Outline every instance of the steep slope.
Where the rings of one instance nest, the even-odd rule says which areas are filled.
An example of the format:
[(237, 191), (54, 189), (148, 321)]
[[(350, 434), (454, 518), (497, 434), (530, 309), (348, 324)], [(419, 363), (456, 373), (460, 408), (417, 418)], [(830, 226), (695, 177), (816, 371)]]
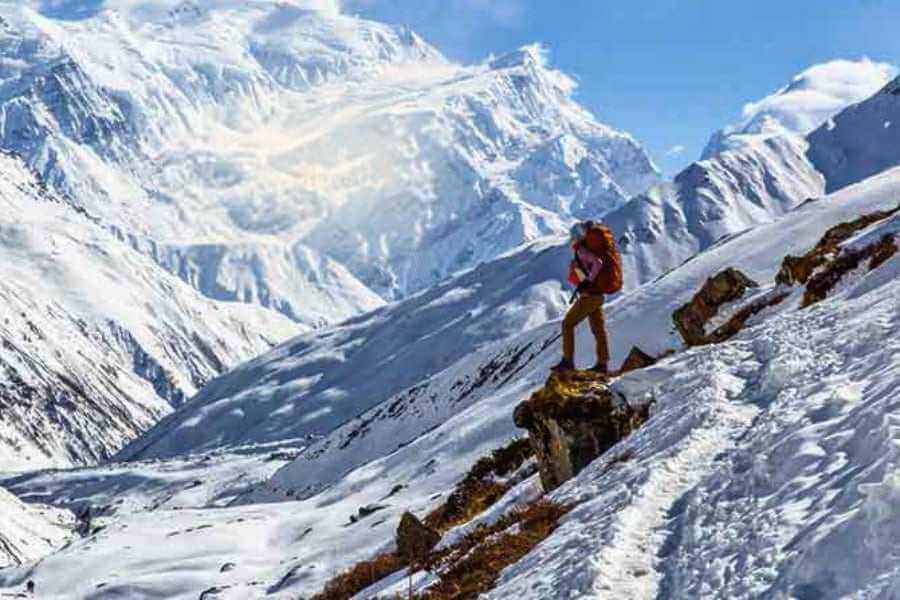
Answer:
[(177, 456), (184, 453), (248, 444), (295, 440), (300, 443), (325, 433), (408, 388), (422, 382), (481, 347), (508, 337), (513, 332), (531, 329), (563, 313), (566, 296), (561, 291), (566, 248), (544, 241), (483, 265), (408, 299), (316, 334), (303, 335), (213, 381), (186, 405), (125, 449), (119, 459)]
[(17, 157), (0, 154), (0, 232), (0, 295), (3, 299), (4, 315), (0, 328), (0, 407), (0, 471), (78, 464), (104, 459), (170, 411), (216, 375), (298, 331), (298, 326), (282, 316), (249, 306), (219, 304), (206, 299), (110, 234), (85, 212), (76, 210), (51, 192)]
[(827, 190), (832, 191), (863, 180), (900, 162), (900, 131), (897, 126), (900, 121), (900, 78), (896, 78), (872, 97), (842, 112), (831, 121), (814, 131), (809, 137), (810, 146), (808, 154), (810, 160), (825, 177)]
[(859, 60), (834, 60), (812, 66), (797, 74), (790, 83), (771, 95), (744, 105), (742, 122), (724, 128), (713, 134), (703, 152), (701, 159), (708, 159), (729, 150), (743, 149), (747, 144), (774, 136), (801, 137), (811, 133), (845, 108), (869, 98), (896, 76), (898, 70), (896, 66), (863, 58)]
[(16, 566), (38, 560), (56, 550), (74, 534), (75, 516), (66, 510), (45, 506), (24, 504), (5, 489), (0, 488), (0, 569), (11, 566)]
[(668, 271), (726, 236), (738, 233), (754, 225), (768, 222), (789, 211), (807, 199), (819, 197), (824, 193), (825, 182), (806, 157), (807, 143), (798, 137), (776, 136), (747, 143), (743, 149), (724, 153), (713, 158), (695, 163), (677, 175), (672, 183), (659, 185), (606, 216), (605, 220), (617, 235), (622, 253), (626, 286), (632, 289)]
[[(661, 184), (604, 217), (619, 237), (625, 263), (626, 285), (632, 288), (670, 270), (726, 236), (738, 234), (753, 225), (767, 222), (811, 199), (836, 191), (900, 164), (900, 154), (895, 123), (900, 121), (900, 83), (897, 79), (863, 102), (847, 107), (805, 138), (794, 132), (748, 135), (733, 149), (693, 164), (676, 176), (672, 184)], [(814, 122), (818, 117), (804, 115), (803, 123)]]
[(721, 347), (702, 348), (662, 367), (662, 384), (652, 389), (657, 411), (649, 423), (614, 451), (634, 458), (619, 465), (602, 458), (552, 496), (559, 503), (579, 503), (558, 531), (523, 561), (503, 574), (500, 584), (487, 598), (539, 598), (593, 594), (614, 597), (805, 597), (828, 598), (897, 596), (897, 555), (891, 551), (900, 538), (896, 522), (896, 407), (891, 395), (900, 375), (897, 344), (900, 283), (897, 259), (830, 302), (805, 312), (784, 313)]
[[(677, 352), (654, 367), (623, 376), (613, 386), (631, 400), (653, 398), (657, 404), (647, 424), (550, 497), (577, 504), (555, 533), (502, 575), (492, 597), (553, 597), (560, 594), (653, 597), (658, 594), (754, 597), (759, 595), (812, 593), (827, 598), (850, 594), (888, 597), (897, 590), (890, 574), (896, 567), (893, 491), (892, 392), (898, 384), (898, 255), (873, 269), (857, 269), (814, 308), (799, 309), (802, 287), (789, 288), (791, 297), (729, 342)], [(88, 598), (101, 586), (109, 594), (190, 598), (205, 592), (229, 599), (264, 595), (287, 598), (315, 593), (326, 581), (355, 562), (392, 549), (394, 528), (404, 509), (422, 516), (444, 499), (475, 460), (517, 435), (511, 417), (513, 407), (543, 382), (554, 359), (556, 321), (475, 351), (428, 381), (426, 392), (401, 394), (356, 421), (357, 434), (344, 427), (321, 442), (318, 452), (299, 456), (243, 500), (300, 500), (219, 508), (201, 507), (209, 496), (176, 488), (189, 509), (127, 510), (107, 521), (103, 532), (50, 557), (33, 569), (11, 569), (0, 574), (0, 585), (15, 589), (31, 576), (48, 592)], [(803, 207), (715, 246), (665, 276), (611, 304), (609, 318), (619, 356), (634, 341), (651, 351), (682, 348), (676, 334), (667, 333), (673, 309), (688, 300), (709, 275), (736, 265), (769, 289), (785, 255), (807, 252), (831, 226), (880, 210), (897, 208), (900, 172), (895, 170)], [(519, 482), (474, 522), (447, 532), (446, 544), (541, 494), (535, 475)], [(120, 479), (111, 470), (96, 471), (93, 501), (115, 506), (118, 490), (129, 488), (136, 472), (157, 469), (158, 463), (132, 463)], [(20, 496), (66, 502), (66, 486), (52, 486), (53, 473), (35, 479), (19, 478), (15, 489)], [(896, 215), (873, 222), (845, 243), (852, 245), (899, 232)], [(375, 585), (368, 596), (405, 594), (407, 581), (402, 571)], [(435, 577), (419, 573), (412, 579), (415, 591), (424, 591)], [(579, 338), (579, 353), (586, 360), (590, 340)]]
[(412, 32), (315, 8), (321, 4), (299, 0), (207, 3), (115, 0), (82, 14), (69, 4), (54, 8), (40, 2), (0, 2), (6, 25), (0, 32), (0, 47), (8, 59), (0, 79), (0, 146), (18, 151), (55, 186), (67, 192), (118, 233), (210, 297), (262, 303), (308, 325), (335, 322), (428, 287), (456, 271), (473, 266), (542, 235), (564, 231), (571, 218), (602, 214), (659, 180), (654, 166), (634, 139), (599, 123), (572, 100), (573, 80), (549, 68), (539, 48), (526, 48), (481, 65), (464, 67), (450, 63)]

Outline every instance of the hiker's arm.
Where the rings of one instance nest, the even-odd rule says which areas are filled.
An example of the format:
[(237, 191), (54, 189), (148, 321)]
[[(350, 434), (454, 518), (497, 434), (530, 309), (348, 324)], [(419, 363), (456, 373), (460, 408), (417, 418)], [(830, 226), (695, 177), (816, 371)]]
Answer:
[(596, 281), (602, 271), (603, 261), (598, 257), (589, 251), (585, 250), (579, 250), (580, 254), (588, 269), (585, 281), (589, 283)]

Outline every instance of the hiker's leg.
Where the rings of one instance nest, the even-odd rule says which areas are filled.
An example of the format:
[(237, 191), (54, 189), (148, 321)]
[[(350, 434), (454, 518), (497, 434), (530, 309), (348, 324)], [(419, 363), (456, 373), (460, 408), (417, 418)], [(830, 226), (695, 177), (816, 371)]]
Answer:
[(604, 365), (608, 367), (610, 356), (607, 330), (606, 325), (605, 313), (601, 299), (597, 306), (589, 315), (589, 323), (596, 342), (597, 365), (602, 366)]
[(562, 334), (563, 358), (570, 361), (574, 361), (575, 341), (575, 330), (578, 324), (587, 318), (595, 307), (592, 306), (587, 297), (583, 296), (578, 298), (570, 308), (562, 322)]

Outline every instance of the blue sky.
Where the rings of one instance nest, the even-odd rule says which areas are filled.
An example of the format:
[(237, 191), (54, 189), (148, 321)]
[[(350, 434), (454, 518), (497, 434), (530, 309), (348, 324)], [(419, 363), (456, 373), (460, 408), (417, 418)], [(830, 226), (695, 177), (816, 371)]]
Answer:
[(345, 11), (389, 22), (407, 24), (453, 59), (465, 62), (480, 62), (487, 54), (497, 54), (537, 41), (550, 49), (551, 63), (579, 80), (578, 99), (605, 122), (634, 134), (669, 176), (698, 156), (713, 130), (740, 120), (743, 104), (766, 96), (789, 82), (791, 77), (811, 65), (836, 58), (869, 58), (900, 65), (900, 36), (895, 25), (900, 22), (900, 1), (892, 0), (596, 0), (344, 0)]

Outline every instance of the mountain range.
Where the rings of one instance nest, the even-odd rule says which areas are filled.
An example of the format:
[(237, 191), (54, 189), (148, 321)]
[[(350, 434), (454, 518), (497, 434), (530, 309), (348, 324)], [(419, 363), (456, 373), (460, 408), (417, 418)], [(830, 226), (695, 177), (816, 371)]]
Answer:
[[(405, 511), (423, 518), (451, 502), (476, 465), (527, 434), (512, 419), (517, 405), (542, 388), (558, 355), (559, 322), (567, 307), (568, 227), (578, 219), (602, 219), (613, 229), (622, 253), (626, 287), (605, 304), (615, 368), (638, 350), (655, 364), (614, 377), (608, 388), (630, 406), (650, 407), (648, 421), (555, 490), (544, 489), (535, 457), (491, 481), (502, 490), (492, 501), (440, 533), (447, 551), (538, 501), (567, 507), (557, 527), (500, 573), (483, 598), (587, 597), (890, 598), (897, 594), (896, 386), (900, 383), (900, 239), (900, 81), (894, 68), (859, 60), (808, 71), (746, 113), (747, 121), (715, 133), (703, 157), (666, 182), (634, 137), (601, 123), (575, 101), (575, 80), (551, 67), (544, 49), (532, 45), (470, 66), (453, 63), (409, 29), (364, 20), (300, 0), (122, 0), (88, 3), (0, 2), (0, 292), (5, 305), (0, 335), (0, 595), (36, 586), (38, 598), (310, 598), (347, 569), (396, 551), (395, 532)], [(752, 285), (710, 315), (701, 345), (689, 340), (677, 316), (718, 274), (737, 271)], [(442, 572), (399, 567), (355, 591), (354, 598), (428, 597)], [(799, 116), (789, 110), (798, 94), (828, 93), (829, 104)], [(835, 70), (864, 82), (845, 94), (826, 76)], [(589, 331), (578, 332), (577, 363), (592, 359)]]

